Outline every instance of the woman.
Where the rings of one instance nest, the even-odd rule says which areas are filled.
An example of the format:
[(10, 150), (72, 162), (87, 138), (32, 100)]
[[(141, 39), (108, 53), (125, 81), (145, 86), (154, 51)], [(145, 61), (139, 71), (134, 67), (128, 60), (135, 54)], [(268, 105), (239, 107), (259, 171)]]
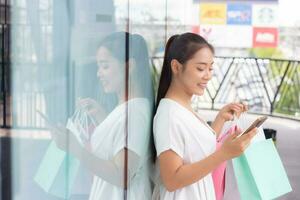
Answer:
[(225, 122), (233, 119), (234, 115), (239, 115), (244, 109), (244, 104), (234, 103), (230, 104), (222, 108), (216, 117), (210, 128), (200, 116), (194, 112), (191, 106), (191, 99), (193, 95), (203, 95), (208, 83), (212, 76), (214, 51), (213, 47), (204, 39), (200, 36), (192, 33), (185, 33), (181, 35), (174, 35), (167, 41), (157, 97), (157, 107), (153, 127), (157, 159), (156, 165), (159, 176), (154, 190), (153, 199), (179, 199), (181, 200), (188, 199), (214, 200), (215, 196), (213, 181), (211, 176), (211, 172), (222, 163), (227, 160), (240, 155), (245, 150), (256, 133), (256, 129), (254, 129), (248, 134), (237, 137), (241, 132), (237, 129), (225, 140), (220, 149), (216, 150), (216, 140)]
[[(118, 105), (102, 121), (95, 129), (91, 136), (88, 148), (78, 144), (78, 141), (70, 133), (70, 138), (71, 142), (61, 138), (60, 134), (53, 134), (56, 139), (57, 144), (62, 148), (68, 150), (76, 156), (89, 169), (93, 172), (94, 178), (89, 200), (110, 199), (122, 200), (125, 196), (129, 199), (147, 199), (151, 198), (151, 190), (149, 174), (150, 153), (149, 148), (153, 102), (153, 93), (147, 48), (144, 39), (138, 35), (134, 35), (124, 32), (117, 32), (106, 37), (99, 46), (96, 57), (98, 66), (98, 70), (97, 75), (103, 89), (106, 94), (116, 94), (118, 101)], [(101, 116), (95, 118), (100, 119), (104, 109), (95, 101), (91, 99), (83, 99), (79, 101), (78, 106), (87, 110), (88, 114)]]

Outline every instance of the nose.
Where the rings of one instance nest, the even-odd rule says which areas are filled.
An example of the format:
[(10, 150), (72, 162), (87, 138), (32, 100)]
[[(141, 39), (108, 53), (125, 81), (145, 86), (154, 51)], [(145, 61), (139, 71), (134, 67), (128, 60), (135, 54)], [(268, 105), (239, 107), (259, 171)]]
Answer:
[(103, 73), (101, 69), (101, 67), (98, 67), (97, 73), (97, 77), (101, 78), (99, 77), (101, 77)]
[(209, 69), (207, 69), (205, 75), (204, 79), (205, 77), (205, 79), (210, 80), (212, 77), (212, 71)]

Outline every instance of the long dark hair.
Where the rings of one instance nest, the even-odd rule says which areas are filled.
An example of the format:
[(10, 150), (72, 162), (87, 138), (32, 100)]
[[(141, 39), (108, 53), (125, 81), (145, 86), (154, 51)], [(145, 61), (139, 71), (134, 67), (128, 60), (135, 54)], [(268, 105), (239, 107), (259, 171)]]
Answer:
[(159, 83), (156, 103), (155, 110), (156, 110), (158, 106), (161, 99), (165, 97), (171, 83), (172, 77), (171, 62), (174, 58), (179, 62), (184, 65), (188, 60), (192, 58), (197, 51), (205, 47), (210, 49), (214, 54), (214, 49), (212, 45), (207, 42), (204, 38), (199, 35), (192, 33), (183, 33), (185, 34), (171, 36), (167, 42), (166, 46), (165, 51), (162, 69)]

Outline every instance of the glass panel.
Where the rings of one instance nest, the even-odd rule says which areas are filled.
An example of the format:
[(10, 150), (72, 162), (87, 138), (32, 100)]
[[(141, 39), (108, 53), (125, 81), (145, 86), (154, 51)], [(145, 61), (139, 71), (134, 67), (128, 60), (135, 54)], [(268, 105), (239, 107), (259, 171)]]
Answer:
[(128, 101), (127, 96), (129, 87), (126, 75), (128, 63), (128, 45), (126, 32), (127, 20), (116, 20), (115, 10), (123, 10), (123, 19), (128, 18), (127, 3), (117, 4), (110, 0), (69, 1), (53, 0), (18, 0), (13, 2), (11, 9), (12, 16), (11, 43), (11, 59), (13, 106), (12, 128), (9, 134), (17, 136), (11, 139), (12, 178), (11, 193), (13, 199), (122, 199), (126, 196), (128, 161), (131, 157), (128, 147)]
[(167, 29), (167, 38), (175, 34), (180, 34), (186, 32), (192, 32), (193, 30), (194, 25), (199, 25), (199, 4), (197, 4), (194, 0), (180, 1), (179, 2), (175, 0), (167, 0), (167, 13), (166, 19)]
[[(151, 57), (155, 55), (164, 45), (165, 34), (163, 21), (165, 12), (164, 7), (165, 3), (162, 1), (137, 1), (129, 5), (129, 30), (131, 34), (129, 35), (128, 76), (128, 124), (128, 174), (129, 182), (128, 199), (151, 199), (152, 192), (151, 183), (153, 176), (150, 170), (153, 164), (155, 156), (153, 139), (152, 138), (152, 128), (151, 123), (153, 115), (154, 97), (154, 89), (152, 79), (156, 74)], [(153, 33), (154, 28), (160, 29)], [(151, 12), (155, 10), (155, 13)]]

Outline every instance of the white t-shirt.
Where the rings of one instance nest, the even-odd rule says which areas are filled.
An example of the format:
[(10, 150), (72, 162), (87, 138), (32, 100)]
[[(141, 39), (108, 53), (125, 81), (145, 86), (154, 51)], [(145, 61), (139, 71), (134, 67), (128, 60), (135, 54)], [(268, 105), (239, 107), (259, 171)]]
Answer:
[[(139, 156), (139, 163), (135, 174), (129, 182), (129, 186), (127, 196), (128, 199), (132, 200), (149, 199), (151, 196), (151, 188), (148, 170), (150, 153), (149, 155), (149, 142), (151, 127), (151, 113), (152, 109), (148, 100), (143, 98), (137, 98), (131, 100), (116, 107), (94, 131), (91, 141), (92, 153), (104, 160), (112, 160), (118, 152), (126, 147)], [(124, 191), (122, 187), (114, 185), (98, 176), (96, 176), (95, 174), (89, 200), (99, 200), (104, 199), (119, 200), (123, 199)], [(126, 127), (128, 130), (128, 146), (126, 146)], [(128, 112), (128, 120), (126, 118)], [(106, 166), (98, 166), (102, 168)]]
[[(216, 138), (214, 134), (207, 124), (202, 123), (193, 113), (175, 101), (165, 98), (161, 100), (156, 113), (153, 126), (155, 146), (157, 151), (157, 158), (163, 151), (172, 150), (182, 158), (185, 164), (190, 164), (201, 160), (213, 153), (216, 149)], [(153, 199), (168, 200), (190, 200), (194, 199), (201, 200), (214, 200), (215, 198), (214, 186), (211, 174), (209, 174), (195, 183), (172, 192), (168, 192), (160, 179), (158, 163), (156, 163), (156, 170), (157, 174), (156, 183), (153, 195)]]

